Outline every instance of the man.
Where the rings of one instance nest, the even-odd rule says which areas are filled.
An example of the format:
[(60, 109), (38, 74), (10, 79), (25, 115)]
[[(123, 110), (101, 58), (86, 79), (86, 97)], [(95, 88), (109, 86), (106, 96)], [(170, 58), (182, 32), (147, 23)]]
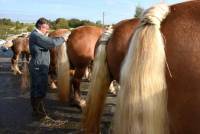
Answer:
[(34, 115), (39, 115), (37, 116), (43, 117), (47, 115), (44, 106), (44, 98), (46, 94), (48, 87), (48, 75), (50, 60), (50, 56), (49, 49), (60, 45), (64, 43), (67, 38), (67, 34), (62, 37), (51, 38), (45, 35), (48, 33), (49, 27), (48, 21), (44, 18), (40, 18), (36, 23), (35, 25), (36, 29), (31, 32), (29, 40), (29, 45), (31, 56), (32, 57), (29, 66), (31, 81), (31, 95), (30, 93), (31, 99), (31, 103), (33, 110)]

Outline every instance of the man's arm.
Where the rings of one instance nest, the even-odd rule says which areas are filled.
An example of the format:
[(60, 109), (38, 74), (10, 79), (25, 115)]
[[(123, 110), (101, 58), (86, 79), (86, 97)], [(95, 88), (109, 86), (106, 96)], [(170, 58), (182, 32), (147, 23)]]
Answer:
[(48, 49), (58, 46), (64, 43), (65, 41), (63, 37), (57, 37), (53, 38), (46, 36), (38, 34), (36, 34), (36, 41), (39, 46), (40, 44), (40, 46), (45, 48)]

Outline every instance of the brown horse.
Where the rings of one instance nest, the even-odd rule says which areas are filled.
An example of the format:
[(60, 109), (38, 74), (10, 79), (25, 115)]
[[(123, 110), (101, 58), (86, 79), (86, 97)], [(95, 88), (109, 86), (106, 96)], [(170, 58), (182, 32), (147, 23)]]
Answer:
[[(71, 103), (80, 107), (84, 106), (85, 101), (80, 97), (80, 84), (81, 80), (85, 73), (86, 68), (90, 65), (91, 62), (94, 58), (94, 54), (96, 43), (98, 40), (103, 31), (103, 29), (95, 26), (81, 26), (71, 31), (71, 33), (66, 43), (67, 45), (67, 54), (68, 55), (63, 56), (63, 54), (66, 53), (64, 49), (58, 50), (57, 49), (58, 53), (57, 59), (55, 58), (57, 54), (55, 49), (51, 51), (55, 51), (55, 52), (51, 54), (51, 62), (50, 73), (54, 74), (55, 77), (55, 69), (57, 68), (58, 71), (58, 77), (57, 75), (58, 81), (58, 87), (61, 91), (60, 95), (62, 101), (63, 100), (67, 100), (70, 98)], [(68, 56), (69, 60), (70, 64), (70, 68), (75, 71), (71, 74), (73, 76), (72, 77), (70, 81), (70, 87), (66, 84), (66, 80), (69, 80), (69, 78), (64, 78), (64, 76), (69, 76), (69, 74), (64, 75), (63, 72), (68, 72), (66, 73), (70, 72), (66, 70), (67, 68), (63, 69), (64, 65), (69, 64), (66, 60), (66, 62), (60, 62), (62, 60), (65, 61), (66, 56)], [(49, 35), (52, 36), (61, 36), (59, 35), (65, 31), (56, 34), (56, 31), (53, 33)], [(57, 67), (55, 63), (57, 61), (61, 64)], [(69, 92), (70, 90), (70, 94), (69, 96)]]
[[(95, 57), (94, 65), (93, 66), (93, 70), (98, 72), (92, 74), (93, 76), (91, 80), (91, 85), (89, 90), (88, 93), (87, 101), (86, 110), (84, 114), (83, 127), (85, 129), (85, 133), (99, 133), (99, 129), (100, 119), (103, 109), (104, 101), (105, 101), (106, 93), (108, 92), (109, 86), (112, 80), (117, 80), (119, 83), (119, 77), (120, 67), (127, 51), (129, 43), (130, 38), (132, 35), (136, 26), (138, 25), (139, 21), (139, 19), (128, 19), (130, 20), (125, 20), (120, 22), (114, 26), (114, 30), (113, 33), (106, 46), (104, 45), (105, 52), (104, 58), (106, 59), (99, 60), (97, 59), (101, 59), (99, 57)], [(104, 71), (110, 72), (104, 76), (101, 74), (104, 74)], [(97, 51), (97, 56), (98, 54), (99, 53), (103, 53), (103, 51)], [(108, 68), (109, 70), (105, 69)], [(110, 78), (105, 78), (108, 77)]]
[[(113, 70), (117, 70), (115, 66), (111, 66), (112, 62), (111, 59), (107, 58), (108, 68), (112, 75), (104, 74), (106, 76), (120, 76), (120, 81), (121, 88), (118, 97), (113, 129), (115, 134), (130, 134), (134, 133), (155, 134), (163, 134), (167, 133), (174, 134), (199, 134), (200, 130), (199, 126), (200, 122), (200, 110), (199, 106), (200, 102), (199, 96), (200, 92), (199, 88), (200, 74), (200, 56), (199, 51), (200, 33), (199, 29), (200, 25), (200, 1), (190, 1), (170, 6), (169, 9), (165, 6), (158, 6), (151, 8), (145, 12), (141, 19), (141, 22), (131, 38), (129, 45), (130, 46), (122, 67), (120, 75), (118, 71), (110, 71)], [(106, 82), (98, 84), (92, 81), (92, 85), (104, 87), (100, 93), (101, 97), (100, 98), (93, 95), (99, 92), (91, 92), (95, 89), (91, 89), (88, 98), (88, 107), (86, 110), (83, 127), (87, 133), (98, 133), (101, 111), (102, 104), (104, 93), (101, 92), (106, 92), (108, 87)], [(107, 54), (110, 54), (110, 57), (114, 57), (112, 54), (118, 55), (108, 49), (110, 44), (107, 45)], [(92, 80), (96, 77), (94, 72)], [(121, 38), (116, 38), (119, 40), (124, 40)], [(97, 105), (94, 107), (93, 102)], [(103, 60), (100, 64), (99, 65), (103, 64)], [(100, 71), (103, 73), (104, 69)], [(92, 111), (93, 109), (97, 111)]]
[(17, 38), (13, 40), (12, 41), (13, 46), (12, 44), (11, 48), (13, 52), (13, 57), (11, 59), (11, 68), (14, 72), (14, 74), (20, 74), (22, 73), (19, 68), (18, 65), (18, 61), (21, 53), (22, 55), (22, 61), (24, 57), (26, 57), (26, 61), (29, 62), (30, 57), (29, 44), (29, 38), (27, 37), (19, 37)]

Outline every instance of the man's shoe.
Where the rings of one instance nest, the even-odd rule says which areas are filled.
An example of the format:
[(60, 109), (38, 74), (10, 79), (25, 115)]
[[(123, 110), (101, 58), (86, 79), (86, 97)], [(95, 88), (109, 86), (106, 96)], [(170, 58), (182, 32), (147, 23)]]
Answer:
[(43, 117), (47, 116), (47, 115), (44, 105), (43, 98), (39, 97), (31, 97), (31, 106), (32, 104), (33, 114), (34, 116)]

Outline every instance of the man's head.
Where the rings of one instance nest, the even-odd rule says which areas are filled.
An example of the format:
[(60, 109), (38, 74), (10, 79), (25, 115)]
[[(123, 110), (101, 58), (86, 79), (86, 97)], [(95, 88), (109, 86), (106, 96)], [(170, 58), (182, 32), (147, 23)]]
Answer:
[(48, 20), (44, 18), (40, 18), (40, 20), (39, 18), (35, 25), (37, 29), (39, 29), (42, 33), (46, 34), (47, 33), (49, 29), (49, 25)]

